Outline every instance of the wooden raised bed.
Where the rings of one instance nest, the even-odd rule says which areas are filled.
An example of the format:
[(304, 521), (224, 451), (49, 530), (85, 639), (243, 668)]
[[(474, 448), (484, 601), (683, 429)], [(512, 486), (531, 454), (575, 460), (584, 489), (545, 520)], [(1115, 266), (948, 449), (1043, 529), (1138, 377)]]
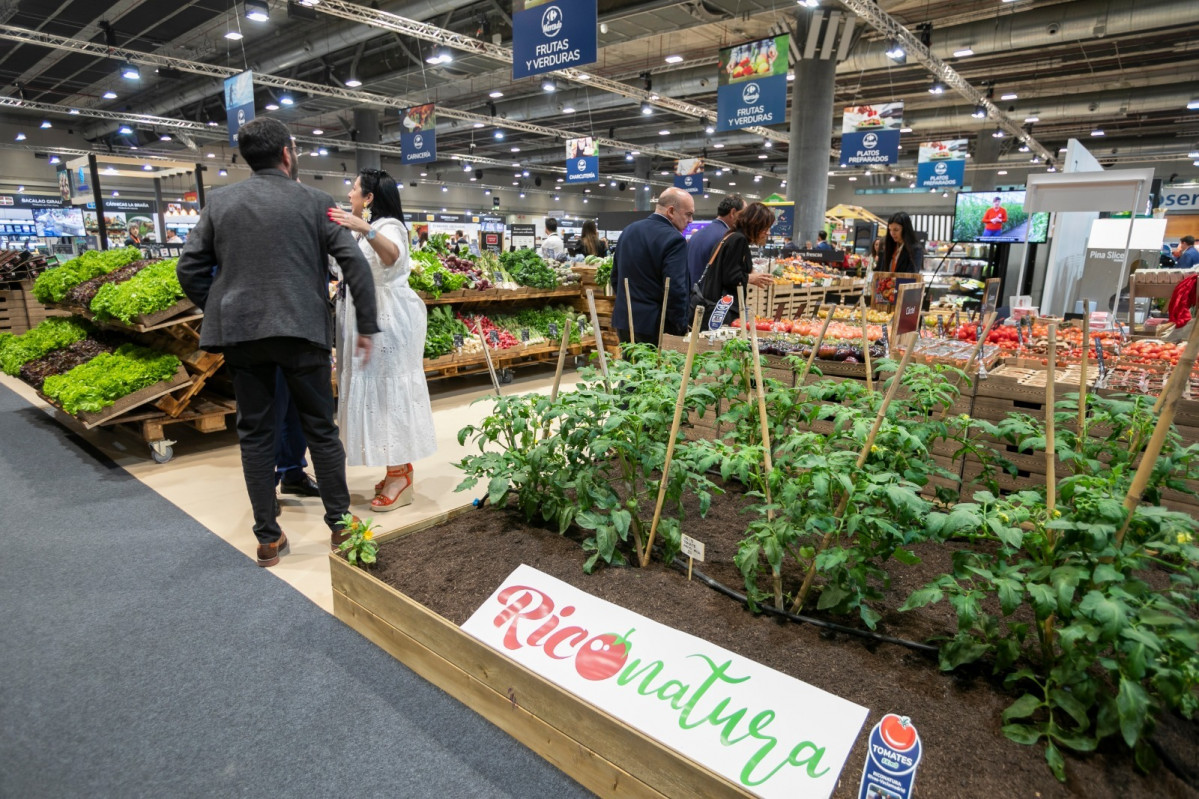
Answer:
[[(430, 682), (463, 703), (591, 791), (603, 797), (693, 798), (752, 797), (733, 783), (614, 718), (481, 643), (444, 618), (335, 554), (329, 553), (335, 616)], [(418, 533), (435, 535), (431, 528), (473, 509), (469, 505), (376, 538), (381, 542)]]

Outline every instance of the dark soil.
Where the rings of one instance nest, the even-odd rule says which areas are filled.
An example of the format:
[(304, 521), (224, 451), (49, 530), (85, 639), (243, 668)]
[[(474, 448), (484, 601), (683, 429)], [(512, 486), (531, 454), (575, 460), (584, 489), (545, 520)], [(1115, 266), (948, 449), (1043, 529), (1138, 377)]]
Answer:
[[(711, 642), (871, 709), (859, 741), (845, 767), (834, 797), (855, 797), (865, 755), (864, 738), (883, 713), (894, 712), (913, 717), (925, 748), (915, 787), (916, 796), (962, 799), (973, 797), (1197, 797), (1199, 792), (1164, 766), (1147, 776), (1136, 771), (1130, 753), (1110, 741), (1089, 757), (1067, 756), (1068, 783), (1058, 783), (1045, 764), (1042, 747), (1019, 746), (1002, 736), (1000, 713), (1015, 699), (983, 672), (946, 674), (939, 670), (934, 656), (898, 646), (755, 615), (733, 600), (657, 561), (646, 568), (602, 568), (592, 575), (583, 574), (580, 540), (525, 522), (517, 512), (489, 509), (468, 513), (434, 529), (383, 544), (374, 574), (457, 625), (469, 618), (512, 570), (522, 562), (604, 599)], [(733, 493), (714, 502), (707, 518), (699, 519), (696, 506), (688, 508), (686, 530), (706, 545), (705, 573), (743, 594), (744, 583), (732, 560), (745, 527), (744, 498)], [(891, 563), (892, 583), (882, 607), (897, 608), (910, 592), (950, 570), (952, 548), (929, 544), (914, 548), (923, 562), (912, 567)], [(879, 633), (916, 642), (952, 633), (957, 623), (951, 608), (945, 603), (906, 614), (885, 610)], [(1194, 786), (1199, 768), (1199, 725), (1173, 717), (1163, 720), (1156, 739)], [(862, 626), (844, 618), (827, 619), (849, 626)]]
[(19, 377), (40, 392), (47, 377), (63, 374), (105, 352), (112, 353), (117, 345), (100, 338), (89, 337), (73, 343), (65, 348), (51, 352), (40, 358), (28, 362), (21, 367)]
[(109, 283), (118, 283), (129, 279), (151, 263), (151, 260), (138, 260), (107, 274), (82, 282), (68, 291), (64, 298), (64, 303), (83, 308), (90, 308), (91, 302), (102, 286)]

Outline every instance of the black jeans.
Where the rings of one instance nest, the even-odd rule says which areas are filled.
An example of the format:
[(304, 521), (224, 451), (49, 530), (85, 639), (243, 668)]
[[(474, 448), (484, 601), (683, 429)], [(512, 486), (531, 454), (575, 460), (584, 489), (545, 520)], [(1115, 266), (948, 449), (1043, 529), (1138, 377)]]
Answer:
[(275, 418), (278, 432), (275, 449), (276, 482), (293, 483), (304, 481), (303, 470), (308, 466), (305, 456), (308, 446), (302, 430), (299, 414), (291, 397), (281, 369), (276, 369)]
[(225, 347), (223, 353), (232, 378), (238, 407), (237, 424), (244, 476), (254, 516), (254, 533), (260, 543), (271, 543), (282, 534), (274, 515), (275, 491), (275, 450), (277, 431), (275, 408), (276, 370), (281, 371), (299, 415), (302, 430), (307, 438), (325, 511), (324, 520), (331, 530), (336, 530), (341, 517), (349, 511), (350, 497), (346, 481), (345, 455), (334, 420), (335, 404), (332, 392), (330, 352), (302, 339), (288, 338), (271, 338)]

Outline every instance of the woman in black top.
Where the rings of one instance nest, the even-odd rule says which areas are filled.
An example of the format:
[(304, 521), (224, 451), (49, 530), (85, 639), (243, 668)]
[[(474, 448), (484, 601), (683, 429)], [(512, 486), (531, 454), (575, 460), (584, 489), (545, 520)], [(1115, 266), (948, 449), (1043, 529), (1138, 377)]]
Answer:
[(923, 253), (916, 241), (915, 233), (909, 215), (901, 211), (892, 215), (888, 222), (888, 235), (885, 240), (882, 261), (875, 266), (875, 271), (912, 273), (921, 271), (923, 263)]
[(607, 244), (599, 238), (596, 223), (592, 220), (586, 220), (583, 224), (580, 240), (579, 251), (586, 256), (591, 256), (606, 257), (608, 253)]
[(775, 220), (774, 212), (760, 202), (749, 203), (739, 214), (732, 229), (719, 244), (714, 259), (709, 263), (700, 279), (700, 286), (706, 306), (701, 329), (709, 329), (709, 323), (716, 305), (725, 296), (732, 296), (732, 304), (723, 323), (733, 322), (740, 314), (737, 298), (737, 288), (749, 285), (764, 287), (771, 285), (773, 278), (768, 274), (754, 274), (750, 247), (763, 245)]

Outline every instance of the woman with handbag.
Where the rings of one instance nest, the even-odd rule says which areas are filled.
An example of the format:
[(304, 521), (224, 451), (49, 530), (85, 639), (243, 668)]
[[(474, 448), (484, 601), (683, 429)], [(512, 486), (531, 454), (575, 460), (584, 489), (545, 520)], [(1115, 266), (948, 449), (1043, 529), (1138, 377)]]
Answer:
[(754, 273), (750, 247), (763, 245), (775, 220), (774, 212), (760, 202), (749, 203), (739, 214), (732, 229), (717, 246), (698, 282), (692, 286), (692, 308), (701, 304), (705, 307), (701, 330), (708, 330), (733, 321), (740, 316), (737, 298), (738, 287), (756, 286), (767, 287), (774, 282), (769, 274)]

